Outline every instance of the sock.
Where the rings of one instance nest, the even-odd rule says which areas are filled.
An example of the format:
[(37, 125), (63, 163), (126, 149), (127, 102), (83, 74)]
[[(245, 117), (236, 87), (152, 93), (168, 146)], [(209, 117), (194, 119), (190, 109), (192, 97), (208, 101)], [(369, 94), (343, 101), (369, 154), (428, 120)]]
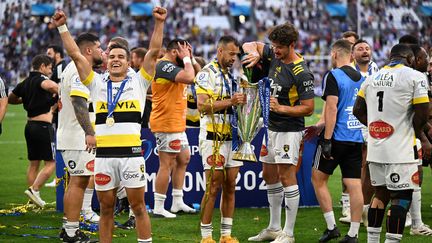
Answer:
[(404, 230), (405, 224), (406, 219), (407, 209), (409, 205), (406, 205), (406, 209), (405, 206), (401, 206), (402, 203), (399, 203), (399, 205), (391, 205), (389, 209), (388, 208), (387, 219), (387, 233), (389, 233), (397, 235), (402, 235)]
[(386, 239), (384, 243), (398, 243), (400, 242), (402, 238), (402, 234), (396, 234), (390, 233), (386, 233)]
[(370, 228), (381, 228), (385, 212), (385, 209), (371, 208), (369, 208), (368, 215), (368, 226), (370, 226)]
[(181, 189), (173, 189), (172, 191), (172, 195), (173, 199), (172, 204), (180, 205), (184, 204), (183, 197), (183, 190)]
[(415, 189), (413, 193), (411, 205), (410, 210), (412, 221), (412, 228), (416, 228), (420, 227), (423, 224), (421, 214), (421, 189)]
[(156, 211), (160, 212), (165, 210), (164, 208), (165, 198), (166, 200), (166, 195), (157, 193), (155, 191), (154, 196), (154, 211)]
[(360, 222), (352, 222), (351, 221), (349, 230), (347, 234), (351, 237), (356, 237), (358, 236), (358, 232), (360, 227)]
[(281, 226), (281, 214), (282, 204), (284, 197), (284, 190), (282, 185), (279, 181), (279, 183), (273, 184), (268, 184), (267, 187), (267, 195), (269, 204), (270, 216), (269, 224), (267, 228), (273, 230), (280, 230)]
[(129, 205), (129, 217), (135, 217), (134, 213), (133, 212), (133, 211)]
[(152, 242), (152, 238), (151, 237), (147, 239), (138, 239), (138, 243), (151, 243)]
[(65, 228), (67, 222), (67, 218), (63, 216), (62, 219), (62, 229), (66, 229)]
[(333, 211), (329, 211), (329, 212), (324, 213), (324, 217), (327, 225), (327, 229), (329, 230), (333, 230), (335, 228), (336, 224), (335, 217), (334, 218), (334, 213)]
[(92, 189), (86, 188), (85, 191), (83, 200), (82, 209), (84, 211), (92, 211), (91, 205), (94, 189)]
[(289, 236), (293, 236), (294, 227), (298, 209), (300, 196), (298, 185), (292, 185), (294, 186), (289, 186), (284, 188), (285, 206), (285, 212), (286, 214), (284, 230), (283, 231)]
[(231, 234), (232, 225), (233, 223), (233, 219), (231, 218), (222, 217), (221, 220), (221, 236), (230, 236)]
[(350, 201), (349, 194), (347, 193), (342, 193), (341, 195), (342, 207), (345, 208), (349, 208), (350, 206)]
[(383, 227), (367, 227), (367, 242), (370, 243), (379, 243), (380, 241), (380, 235), (382, 228)]
[(65, 225), (65, 230), (68, 236), (70, 237), (74, 237), (76, 232), (77, 231), (79, 226), (79, 222), (78, 221), (76, 222), (71, 222), (67, 221)]
[(200, 224), (201, 236), (203, 239), (208, 237), (212, 237), (212, 232), (213, 230), (212, 223), (207, 224), (203, 224), (202, 221)]

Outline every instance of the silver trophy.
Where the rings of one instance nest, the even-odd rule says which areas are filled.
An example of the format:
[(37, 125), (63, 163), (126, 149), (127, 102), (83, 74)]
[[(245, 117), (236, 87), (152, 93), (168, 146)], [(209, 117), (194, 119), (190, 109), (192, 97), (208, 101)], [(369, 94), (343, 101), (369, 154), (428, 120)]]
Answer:
[(246, 98), (246, 102), (244, 104), (237, 106), (238, 128), (238, 134), (242, 141), (242, 142), (237, 151), (233, 156), (233, 160), (245, 161), (254, 162), (258, 162), (251, 144), (251, 142), (258, 132), (260, 127), (262, 126), (260, 118), (261, 112), (262, 110), (260, 102), (258, 83), (250, 83), (246, 78), (242, 78), (239, 83), (239, 92), (245, 94)]

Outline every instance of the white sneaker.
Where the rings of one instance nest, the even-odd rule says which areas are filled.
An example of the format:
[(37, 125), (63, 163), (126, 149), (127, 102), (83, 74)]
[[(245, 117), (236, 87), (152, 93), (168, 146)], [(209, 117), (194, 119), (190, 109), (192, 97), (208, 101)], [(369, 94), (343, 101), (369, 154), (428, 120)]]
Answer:
[(270, 242), (273, 243), (295, 243), (295, 240), (293, 236), (289, 236), (284, 232), (283, 232), (273, 241)]
[(405, 228), (406, 227), (410, 227), (412, 224), (412, 219), (410, 213), (408, 212), (406, 216)]
[(173, 213), (177, 213), (181, 211), (185, 213), (192, 213), (190, 214), (196, 213), (196, 210), (183, 203), (184, 204), (173, 204), (170, 210)]
[(417, 235), (428, 236), (432, 236), (432, 230), (428, 225), (424, 224), (423, 224), (417, 228), (415, 228), (411, 227), (410, 231), (410, 235)]
[(56, 180), (54, 177), (53, 181), (49, 182), (51, 183), (47, 183), (46, 182), (45, 187), (56, 187)]
[(350, 206), (342, 206), (342, 216), (345, 217), (350, 216)]
[(164, 209), (161, 211), (153, 210), (153, 216), (156, 217), (172, 218), (176, 218), (176, 214), (174, 214)]
[[(339, 218), (339, 221), (342, 223), (346, 224), (350, 224), (351, 222), (351, 217), (349, 214), (348, 216)], [(362, 216), (360, 223), (364, 223), (363, 218)]]
[(83, 210), (82, 209), (81, 214), (86, 222), (87, 221), (88, 221), (92, 223), (98, 223), (100, 219), (100, 216), (95, 212), (91, 210)]
[(268, 228), (264, 229), (258, 234), (259, 235), (253, 236), (248, 238), (248, 241), (266, 241), (275, 240), (282, 232), (282, 230), (280, 229), (275, 231), (270, 229), (266, 229)]
[(24, 192), (34, 204), (42, 208), (44, 207), (46, 203), (45, 201), (41, 199), (39, 191), (35, 192), (32, 188), (28, 188), (28, 189), (24, 191)]

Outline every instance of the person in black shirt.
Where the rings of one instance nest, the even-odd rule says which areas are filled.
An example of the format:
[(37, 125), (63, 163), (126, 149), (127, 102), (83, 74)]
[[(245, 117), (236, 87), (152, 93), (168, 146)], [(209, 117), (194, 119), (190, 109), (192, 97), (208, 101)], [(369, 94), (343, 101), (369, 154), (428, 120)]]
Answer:
[[(62, 47), (57, 45), (50, 45), (47, 49), (46, 54), (51, 58), (52, 58), (54, 62), (52, 75), (49, 78), (56, 83), (59, 84), (61, 80), (61, 76), (66, 66), (66, 62), (64, 59), (64, 52)], [(58, 110), (57, 103), (53, 108), (53, 119), (52, 123), (57, 130), (58, 118)], [(55, 181), (52, 182), (48, 184), (51, 188), (55, 186)], [(58, 97), (56, 95), (56, 102), (58, 101)]]
[[(308, 68), (302, 56), (295, 52), (295, 47), (299, 33), (292, 24), (287, 23), (275, 27), (269, 34), (271, 45), (258, 42), (250, 42), (243, 45), (244, 52), (248, 53), (243, 60), (243, 64), (248, 64), (247, 67), (251, 67), (258, 63), (260, 59), (264, 60), (264, 69), (269, 67), (269, 77), (272, 83), (273, 94), (270, 100), (269, 135), (268, 144), (263, 143), (260, 159), (263, 163), (263, 177), (267, 185), (267, 191), (270, 207), (270, 223), (268, 227), (255, 236), (249, 238), (249, 241), (255, 241), (276, 240), (272, 242), (294, 242), (294, 228), (300, 197), (296, 176), (296, 168), (300, 156), (304, 125), (304, 117), (312, 115), (314, 108), (314, 76)], [(285, 200), (285, 228), (281, 231), (281, 207), (283, 199)]]
[[(18, 84), (9, 96), (9, 103), (14, 104), (18, 104), (22, 103), (27, 113), (28, 121), (25, 128), (25, 135), (27, 146), (28, 158), (30, 162), (27, 175), (27, 180), (29, 187), (24, 193), (38, 206), (42, 207), (46, 204), (41, 198), (39, 194), (39, 189), (52, 174), (55, 168), (55, 156), (54, 129), (51, 124), (52, 120), (52, 107), (55, 102), (53, 98), (53, 94), (58, 94), (58, 85), (53, 81), (48, 78), (52, 73), (52, 66), (53, 60), (45, 54), (41, 54), (34, 57), (32, 61), (32, 66), (33, 70), (25, 80)], [(40, 163), (41, 159), (45, 161), (45, 165), (42, 170), (38, 173)]]

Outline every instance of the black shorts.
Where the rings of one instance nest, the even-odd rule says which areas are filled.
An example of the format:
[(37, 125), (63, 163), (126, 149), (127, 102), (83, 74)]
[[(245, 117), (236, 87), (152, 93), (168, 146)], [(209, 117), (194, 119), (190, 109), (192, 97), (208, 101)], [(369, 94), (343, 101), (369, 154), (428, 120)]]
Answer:
[(44, 122), (40, 121), (28, 121), (25, 127), (25, 136), (27, 144), (28, 160), (43, 160), (47, 161), (54, 160), (55, 156), (54, 129), (51, 123)]
[(341, 169), (342, 174), (342, 178), (361, 178), (362, 151), (362, 143), (346, 142), (341, 142), (332, 140), (332, 155), (333, 159), (329, 160), (324, 158), (321, 153), (321, 147), (319, 144), (315, 153), (314, 162), (314, 168), (328, 175), (332, 175), (335, 168), (339, 165)]

